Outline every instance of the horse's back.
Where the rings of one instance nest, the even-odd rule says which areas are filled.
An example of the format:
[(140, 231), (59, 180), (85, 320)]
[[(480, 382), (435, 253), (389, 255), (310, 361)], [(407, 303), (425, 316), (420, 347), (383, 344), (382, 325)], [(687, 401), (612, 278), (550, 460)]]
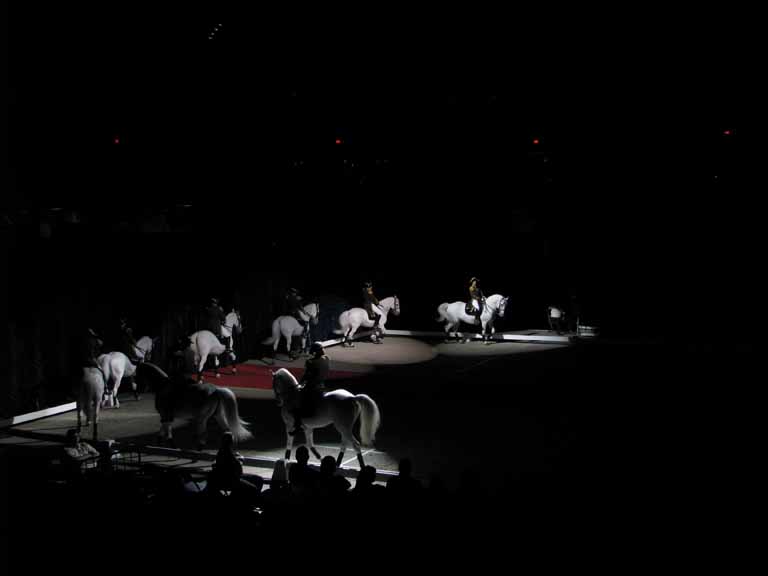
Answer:
[(104, 378), (102, 371), (95, 367), (84, 367), (80, 383), (80, 396), (83, 401), (92, 400), (100, 400), (101, 396), (103, 393), (105, 385)]
[(211, 332), (207, 330), (202, 330), (192, 334), (190, 337), (190, 347), (197, 352), (202, 354), (205, 350), (210, 351), (216, 347), (223, 347), (218, 338)]
[(354, 395), (348, 391), (343, 389), (337, 389), (332, 391), (326, 392), (323, 395), (323, 399), (328, 400), (343, 400), (351, 398), (354, 398)]

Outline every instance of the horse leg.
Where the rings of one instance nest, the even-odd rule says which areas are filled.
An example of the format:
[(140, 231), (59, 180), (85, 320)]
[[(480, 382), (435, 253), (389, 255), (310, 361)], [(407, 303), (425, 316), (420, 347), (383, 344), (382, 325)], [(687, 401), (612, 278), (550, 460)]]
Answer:
[(139, 396), (137, 383), (135, 377), (131, 377), (131, 384), (134, 397), (136, 401), (140, 401), (140, 396)]
[(174, 438), (173, 439), (172, 421), (161, 422), (161, 428), (159, 437), (161, 444), (166, 444), (172, 448), (176, 448), (176, 444)]
[(342, 437), (341, 451), (337, 464), (340, 468), (341, 464), (340, 459), (347, 445), (351, 445), (356, 453), (361, 469), (364, 465), (360, 443), (357, 441), (352, 432), (352, 424), (343, 430), (339, 430)]
[(359, 326), (360, 325), (356, 326), (352, 325), (350, 329), (349, 333), (347, 337), (349, 347), (355, 347), (354, 338), (356, 332)]
[(292, 347), (292, 336), (293, 335), (289, 334), (286, 337), (286, 345), (289, 357), (292, 360), (296, 358), (296, 357), (293, 352)]
[(204, 406), (201, 411), (196, 420), (196, 429), (197, 447), (198, 451), (204, 450), (207, 439), (207, 422), (213, 415), (219, 406), (219, 402), (212, 395), (209, 399), (214, 399), (210, 406)]
[(124, 373), (124, 368), (119, 368), (113, 372), (114, 379), (113, 394), (114, 408), (118, 409), (120, 406), (118, 393)]
[(307, 445), (309, 449), (315, 456), (318, 460), (323, 460), (321, 455), (314, 445), (313, 440), (313, 428), (306, 426), (305, 429), (305, 436)]
[(220, 379), (220, 375), (218, 370), (219, 368), (220, 363), (218, 357), (219, 356), (214, 355), (214, 365), (215, 377)]
[(293, 446), (294, 437), (287, 432), (293, 429), (294, 423), (293, 417), (290, 413), (286, 411), (283, 417), (286, 430), (287, 439), (285, 455), (285, 461), (290, 461), (291, 453)]
[(201, 383), (203, 382), (203, 373), (205, 365), (207, 361), (208, 355), (208, 353), (204, 353), (206, 354), (201, 354), (200, 359), (200, 361), (198, 367), (198, 382)]

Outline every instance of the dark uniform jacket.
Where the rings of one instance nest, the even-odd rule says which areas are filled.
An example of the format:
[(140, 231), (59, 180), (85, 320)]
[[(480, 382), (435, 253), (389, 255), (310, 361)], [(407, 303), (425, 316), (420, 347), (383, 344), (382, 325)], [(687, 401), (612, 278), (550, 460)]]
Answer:
[(466, 313), (471, 314), (477, 313), (473, 306), (472, 299), (477, 300), (479, 308), (482, 312), (484, 301), (484, 296), (482, 291), (476, 283), (471, 284), (469, 289), (470, 299), (466, 305)]
[(364, 306), (369, 316), (369, 318), (374, 319), (374, 314), (371, 306), (372, 304), (378, 306), (379, 304), (379, 300), (375, 296), (371, 287), (364, 287), (363, 290), (363, 294)]
[(311, 358), (305, 363), (305, 372), (302, 379), (303, 387), (301, 397), (301, 402), (302, 412), (306, 414), (313, 414), (317, 403), (325, 392), (325, 383), (330, 371), (330, 362), (328, 357), (324, 355), (319, 357)]
[(288, 314), (292, 315), (296, 315), (301, 308), (303, 304), (303, 300), (300, 295), (293, 293), (288, 293), (286, 296), (286, 309)]
[(212, 304), (206, 309), (205, 316), (205, 329), (211, 331), (217, 338), (221, 338), (221, 326), (226, 322), (226, 316), (221, 306)]

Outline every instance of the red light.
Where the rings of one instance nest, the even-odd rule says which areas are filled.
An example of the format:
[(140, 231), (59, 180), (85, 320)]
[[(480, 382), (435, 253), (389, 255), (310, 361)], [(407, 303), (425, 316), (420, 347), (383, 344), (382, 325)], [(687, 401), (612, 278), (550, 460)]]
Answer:
[(119, 137), (115, 137), (113, 140), (113, 143), (116, 145), (120, 143), (120, 141)]
[(724, 129), (723, 134), (727, 136), (731, 135), (731, 130), (725, 130)]
[(540, 143), (539, 139), (534, 139), (533, 142), (534, 145), (538, 145)]
[(342, 144), (342, 139), (338, 138), (335, 141), (335, 143), (338, 145)]

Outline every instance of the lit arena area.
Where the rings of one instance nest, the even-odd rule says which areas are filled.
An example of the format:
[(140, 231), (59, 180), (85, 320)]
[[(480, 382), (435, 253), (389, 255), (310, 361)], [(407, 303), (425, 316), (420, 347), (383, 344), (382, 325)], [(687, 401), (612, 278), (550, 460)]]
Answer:
[[(458, 487), (462, 473), (493, 457), (494, 447), (488, 443), (489, 435), (509, 433), (509, 423), (494, 415), (494, 405), (532, 394), (519, 385), (530, 363), (548, 365), (588, 341), (540, 330), (495, 335), (493, 342), (447, 340), (438, 333), (392, 330), (380, 345), (369, 341), (367, 332), (360, 333), (353, 347), (341, 346), (341, 339), (324, 342), (331, 369), (327, 389), (343, 388), (355, 394), (365, 393), (375, 400), (381, 410), (382, 424), (373, 446), (362, 448), (365, 463), (376, 467), (380, 483), (397, 474), (399, 460), (405, 456), (415, 463), (414, 474), (425, 482), (438, 475), (451, 488)], [(119, 409), (102, 409), (97, 432), (99, 441), (111, 441), (114, 450), (139, 454), (142, 462), (162, 467), (178, 467), (201, 472), (210, 471), (222, 431), (211, 419), (205, 449), (198, 452), (192, 418), (178, 420), (174, 425), (174, 447), (158, 440), (160, 422), (151, 391), (142, 391), (138, 401), (124, 385)], [(234, 391), (238, 399), (241, 418), (247, 422), (253, 437), (236, 447), (245, 460), (245, 472), (270, 479), (276, 461), (284, 457), (287, 437), (272, 388), (272, 371), (283, 366), (300, 378), (306, 357), (292, 360), (282, 353), (275, 359), (252, 360), (220, 369), (218, 378), (211, 369), (204, 372), (204, 380)], [(2, 443), (63, 442), (66, 431), (78, 425), (73, 403), (48, 411), (48, 416), (7, 427)], [(340, 436), (333, 426), (314, 430), (314, 444), (321, 456), (339, 454)], [(348, 446), (340, 469), (353, 481), (360, 469), (355, 452)], [(491, 394), (476, 411), (466, 409)], [(305, 442), (301, 434), (294, 440), (294, 449)], [(92, 439), (94, 429), (83, 430), (83, 437)], [(314, 456), (309, 463), (320, 464)]]

